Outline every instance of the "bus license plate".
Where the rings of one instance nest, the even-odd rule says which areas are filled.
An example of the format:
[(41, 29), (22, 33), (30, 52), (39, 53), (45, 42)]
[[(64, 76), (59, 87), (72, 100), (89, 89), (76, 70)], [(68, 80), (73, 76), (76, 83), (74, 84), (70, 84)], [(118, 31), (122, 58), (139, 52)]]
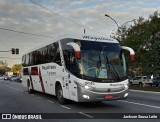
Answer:
[(106, 99), (112, 99), (113, 97), (113, 95), (112, 94), (108, 94), (103, 97)]

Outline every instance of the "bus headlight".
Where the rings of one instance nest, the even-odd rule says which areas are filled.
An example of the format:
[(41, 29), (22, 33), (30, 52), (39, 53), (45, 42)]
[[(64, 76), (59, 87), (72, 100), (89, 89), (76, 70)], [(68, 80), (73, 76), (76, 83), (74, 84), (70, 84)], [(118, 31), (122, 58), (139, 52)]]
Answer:
[(83, 89), (89, 90), (94, 89), (96, 89), (94, 87), (87, 85), (82, 84), (75, 81), (75, 83)]
[(128, 89), (129, 88), (128, 85), (123, 86), (126, 88), (124, 89)]
[(91, 89), (91, 87), (87, 85), (85, 85), (84, 88), (87, 89)]

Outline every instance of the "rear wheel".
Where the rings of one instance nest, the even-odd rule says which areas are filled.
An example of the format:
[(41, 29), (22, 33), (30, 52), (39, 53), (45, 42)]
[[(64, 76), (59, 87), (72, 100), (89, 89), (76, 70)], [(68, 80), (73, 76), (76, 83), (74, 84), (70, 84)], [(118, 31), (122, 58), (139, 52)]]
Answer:
[(58, 84), (56, 88), (56, 95), (60, 104), (64, 104), (68, 101), (63, 97), (63, 92), (62, 88), (60, 84)]
[(33, 91), (31, 87), (30, 81), (28, 79), (27, 84), (28, 93), (31, 94), (33, 93)]

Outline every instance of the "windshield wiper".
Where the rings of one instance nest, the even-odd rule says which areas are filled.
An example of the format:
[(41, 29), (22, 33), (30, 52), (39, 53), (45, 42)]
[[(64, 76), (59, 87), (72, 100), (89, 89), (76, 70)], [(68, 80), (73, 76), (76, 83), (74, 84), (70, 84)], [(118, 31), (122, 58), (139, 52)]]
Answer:
[(119, 79), (120, 77), (118, 72), (113, 65), (109, 63), (108, 57), (106, 53), (107, 66), (107, 67), (110, 71), (110, 66), (113, 70), (114, 74), (116, 74), (116, 75)]

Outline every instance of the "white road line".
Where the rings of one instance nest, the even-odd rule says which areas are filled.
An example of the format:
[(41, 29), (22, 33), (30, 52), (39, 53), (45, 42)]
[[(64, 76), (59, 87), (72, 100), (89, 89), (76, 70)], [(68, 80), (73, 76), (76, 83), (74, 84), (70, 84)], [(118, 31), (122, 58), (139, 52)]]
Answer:
[(144, 106), (155, 108), (160, 109), (160, 107), (159, 106), (155, 106), (144, 104), (133, 102), (122, 100), (117, 100), (119, 101), (132, 104)]
[(72, 109), (68, 107), (63, 105), (59, 105), (62, 107), (68, 109)]
[(160, 92), (149, 91), (137, 90), (132, 90), (130, 89), (129, 91), (135, 92), (148, 93), (156, 94), (160, 94)]
[(40, 97), (36, 97), (40, 99), (42, 98)]
[(81, 114), (90, 118), (95, 118), (93, 116), (86, 114), (82, 112), (79, 112), (79, 114)]
[(51, 103), (56, 103), (50, 100), (46, 100)]
[(30, 94), (32, 96), (36, 96), (34, 94)]
[(23, 92), (26, 94), (28, 94), (28, 92)]

